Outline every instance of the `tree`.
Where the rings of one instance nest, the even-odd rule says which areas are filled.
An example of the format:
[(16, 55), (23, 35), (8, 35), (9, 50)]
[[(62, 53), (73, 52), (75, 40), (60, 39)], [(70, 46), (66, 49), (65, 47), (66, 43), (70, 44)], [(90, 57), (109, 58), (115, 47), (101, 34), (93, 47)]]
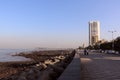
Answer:
[(114, 43), (114, 48), (115, 50), (120, 52), (120, 37), (116, 38), (116, 39)]
[(112, 50), (112, 42), (105, 42), (107, 43), (103, 43), (100, 45), (100, 49), (105, 50)]

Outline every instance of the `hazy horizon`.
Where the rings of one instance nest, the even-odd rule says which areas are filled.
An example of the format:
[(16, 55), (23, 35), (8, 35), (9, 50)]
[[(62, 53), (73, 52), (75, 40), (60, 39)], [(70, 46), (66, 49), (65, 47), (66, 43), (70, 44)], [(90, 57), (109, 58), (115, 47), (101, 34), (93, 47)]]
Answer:
[(60, 0), (10, 0), (0, 0), (0, 48), (38, 48), (36, 47), (45, 48), (76, 48), (83, 45), (83, 43), (88, 44), (88, 22), (92, 20), (92, 21), (95, 20), (100, 21), (101, 31), (101, 39), (111, 40), (111, 35), (108, 31), (114, 30), (118, 31), (114, 34), (114, 38), (115, 38), (120, 35), (119, 30), (120, 32), (120, 9), (120, 4), (119, 6), (120, 0), (88, 0)]

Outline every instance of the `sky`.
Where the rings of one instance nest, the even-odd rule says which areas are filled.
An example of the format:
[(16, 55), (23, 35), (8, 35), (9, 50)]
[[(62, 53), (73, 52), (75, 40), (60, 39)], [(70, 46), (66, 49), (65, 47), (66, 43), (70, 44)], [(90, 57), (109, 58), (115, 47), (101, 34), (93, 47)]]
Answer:
[(0, 0), (0, 48), (35, 48), (39, 47), (48, 48), (76, 48), (79, 46), (83, 45), (83, 42), (86, 46), (88, 43), (88, 22), (91, 21), (100, 21), (101, 31), (101, 39), (112, 40), (111, 35), (112, 34), (107, 31), (115, 30), (118, 32), (114, 33), (114, 38), (118, 37), (120, 35), (119, 31), (120, 31), (120, 5), (120, 0)]

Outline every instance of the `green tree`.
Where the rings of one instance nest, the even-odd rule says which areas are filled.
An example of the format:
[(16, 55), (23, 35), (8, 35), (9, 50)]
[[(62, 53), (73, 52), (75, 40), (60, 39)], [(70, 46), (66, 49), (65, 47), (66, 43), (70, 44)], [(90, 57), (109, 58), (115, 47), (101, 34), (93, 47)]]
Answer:
[(105, 42), (107, 43), (103, 43), (100, 45), (100, 49), (105, 50), (112, 50), (112, 42)]
[(119, 37), (115, 40), (114, 44), (114, 48), (117, 52), (118, 50), (120, 54), (120, 37)]

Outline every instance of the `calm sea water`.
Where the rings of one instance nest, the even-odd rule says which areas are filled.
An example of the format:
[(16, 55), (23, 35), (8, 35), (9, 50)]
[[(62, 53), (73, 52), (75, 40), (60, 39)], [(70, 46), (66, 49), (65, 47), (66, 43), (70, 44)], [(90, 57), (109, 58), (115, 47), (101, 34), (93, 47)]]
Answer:
[(24, 57), (16, 56), (11, 56), (17, 53), (24, 52), (32, 51), (32, 49), (0, 49), (0, 62), (4, 62), (15, 61), (24, 61), (22, 60), (26, 61), (24, 60), (31, 60), (29, 59)]
[(17, 54), (21, 52), (26, 52), (35, 51), (39, 50), (37, 51), (48, 50), (65, 50), (63, 49), (49, 48), (39, 48), (35, 49), (0, 49), (0, 62), (4, 62), (15, 61), (20, 61), (31, 60), (29, 59), (24, 57), (18, 56), (13, 56), (11, 55)]

